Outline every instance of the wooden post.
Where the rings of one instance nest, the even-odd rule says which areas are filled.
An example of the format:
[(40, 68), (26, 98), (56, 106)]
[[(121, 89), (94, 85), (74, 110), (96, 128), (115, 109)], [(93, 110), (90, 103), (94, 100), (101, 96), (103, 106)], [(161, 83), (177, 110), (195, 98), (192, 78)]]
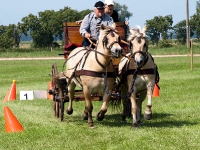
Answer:
[(191, 60), (191, 70), (193, 70), (193, 51), (192, 47), (193, 43), (192, 42), (192, 38), (190, 41), (190, 48)]
[(189, 48), (190, 40), (190, 30), (189, 17), (189, 2), (188, 1), (190, 0), (186, 0), (186, 31), (187, 39), (186, 37), (187, 48)]
[(67, 26), (67, 22), (65, 22), (63, 23), (64, 37), (64, 48), (67, 44), (68, 46), (68, 35)]

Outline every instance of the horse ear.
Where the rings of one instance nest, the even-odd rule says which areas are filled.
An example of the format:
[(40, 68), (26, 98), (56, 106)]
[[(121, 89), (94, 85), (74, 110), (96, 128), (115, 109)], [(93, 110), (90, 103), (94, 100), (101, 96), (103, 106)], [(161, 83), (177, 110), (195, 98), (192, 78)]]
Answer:
[(113, 29), (116, 29), (116, 23), (113, 23), (112, 26)]
[(101, 23), (100, 29), (103, 30), (105, 29), (105, 26), (102, 24)]
[(144, 38), (146, 35), (146, 26), (144, 26), (142, 31)]
[(135, 29), (131, 28), (129, 29), (131, 30), (129, 30), (132, 35), (135, 35), (137, 31)]
[(146, 26), (144, 26), (142, 32), (145, 33), (146, 31)]

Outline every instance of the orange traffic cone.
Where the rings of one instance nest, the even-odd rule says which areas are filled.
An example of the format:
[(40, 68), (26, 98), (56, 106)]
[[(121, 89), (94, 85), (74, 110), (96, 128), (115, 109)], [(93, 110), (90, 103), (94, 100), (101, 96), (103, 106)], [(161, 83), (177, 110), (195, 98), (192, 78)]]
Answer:
[(154, 89), (152, 97), (159, 97), (160, 96), (159, 92), (160, 88), (157, 82), (154, 87)]
[(51, 92), (52, 88), (52, 82), (49, 82), (48, 86), (48, 90), (47, 94), (48, 92), (47, 98), (47, 99), (52, 100), (53, 100), (53, 97), (49, 92)]
[(22, 126), (12, 112), (7, 105), (5, 108), (4, 106), (4, 110), (5, 124), (5, 128), (6, 132), (17, 132), (22, 131), (24, 130)]
[(14, 79), (13, 82), (5, 97), (3, 101), (4, 102), (12, 100), (16, 100), (16, 82)]

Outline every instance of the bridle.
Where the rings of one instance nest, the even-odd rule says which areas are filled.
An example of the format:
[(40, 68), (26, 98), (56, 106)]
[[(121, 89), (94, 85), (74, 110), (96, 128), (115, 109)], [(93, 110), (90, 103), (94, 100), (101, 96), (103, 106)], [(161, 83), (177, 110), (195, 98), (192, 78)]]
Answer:
[(116, 33), (118, 36), (119, 34), (116, 30), (110, 29), (108, 33), (104, 36), (102, 42), (103, 46), (111, 52), (111, 50), (114, 44), (116, 43), (120, 43), (120, 37), (119, 35), (118, 41), (113, 41), (108, 47), (107, 43), (108, 45), (108, 38), (107, 37), (110, 33), (113, 38), (115, 35), (114, 33)]
[(138, 67), (141, 68), (147, 63), (148, 59), (148, 45), (146, 41), (146, 37), (143, 37), (141, 34), (141, 37), (137, 37), (137, 36), (133, 38), (130, 42), (129, 45), (130, 45), (130, 49), (134, 48), (133, 47), (133, 44), (131, 42), (132, 41), (136, 38), (137, 42), (140, 43), (142, 38), (143, 39), (145, 40), (144, 47), (146, 47), (146, 52), (144, 52), (140, 50), (138, 50), (134, 52), (129, 56), (134, 59), (134, 61), (134, 62), (137, 67), (136, 62), (137, 61), (133, 58), (135, 58), (135, 55), (138, 53), (142, 55), (144, 59), (143, 60), (140, 66)]
[[(115, 30), (110, 27), (109, 28), (108, 26), (109, 30), (106, 34), (107, 35), (104, 35), (102, 42), (103, 47), (105, 48), (112, 54), (112, 51), (111, 50), (114, 44), (117, 43), (119, 44), (120, 42), (120, 37), (119, 35), (118, 41), (113, 41), (108, 47), (108, 39), (107, 37), (110, 33), (113, 38), (115, 36), (114, 32), (115, 33), (118, 35), (120, 34)], [(97, 43), (97, 45), (95, 49), (95, 59), (96, 59), (98, 64), (103, 68), (106, 69), (108, 65), (109, 65), (111, 61), (109, 61), (109, 62), (106, 66), (102, 65), (98, 59), (97, 54), (102, 54), (100, 55), (107, 57), (105, 56), (109, 57), (113, 56), (111, 55), (106, 55), (98, 51), (97, 50), (98, 44), (100, 43)]]

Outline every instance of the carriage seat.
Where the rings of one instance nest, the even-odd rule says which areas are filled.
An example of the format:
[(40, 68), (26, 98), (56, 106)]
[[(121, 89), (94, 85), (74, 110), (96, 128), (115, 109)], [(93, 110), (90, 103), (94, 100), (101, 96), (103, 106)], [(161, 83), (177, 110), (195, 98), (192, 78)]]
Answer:
[(65, 46), (63, 52), (64, 50), (64, 58), (67, 58), (71, 51), (76, 48), (79, 47), (83, 46), (81, 44), (71, 43)]

